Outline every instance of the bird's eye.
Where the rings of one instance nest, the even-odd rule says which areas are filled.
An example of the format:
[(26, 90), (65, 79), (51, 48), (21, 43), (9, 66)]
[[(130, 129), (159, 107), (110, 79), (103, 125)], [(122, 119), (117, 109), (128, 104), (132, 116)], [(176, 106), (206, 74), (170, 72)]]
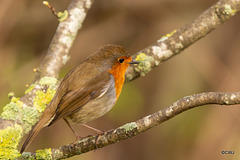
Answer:
[(118, 60), (121, 64), (122, 63), (124, 62), (124, 59), (122, 58)]

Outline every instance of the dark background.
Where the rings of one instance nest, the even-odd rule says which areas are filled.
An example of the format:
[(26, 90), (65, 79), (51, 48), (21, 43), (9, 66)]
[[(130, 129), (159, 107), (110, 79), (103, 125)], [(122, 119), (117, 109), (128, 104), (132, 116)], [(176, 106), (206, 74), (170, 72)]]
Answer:
[[(239, 14), (205, 37), (194, 44), (177, 56), (168, 61), (163, 63), (144, 77), (139, 78), (125, 85), (119, 100), (115, 107), (107, 114), (101, 118), (88, 124), (101, 130), (108, 130), (143, 117), (171, 104), (182, 97), (196, 93), (211, 91), (239, 91), (240, 87), (239, 59), (240, 39), (239, 29), (240, 27)], [(70, 159), (106, 160), (130, 160), (134, 159), (143, 160), (149, 159), (154, 160), (184, 160), (188, 159), (195, 160), (207, 159), (211, 160), (228, 159), (235, 159), (240, 157), (239, 134), (240, 130), (239, 105), (233, 106), (216, 106), (212, 105), (198, 108), (188, 111), (146, 132), (125, 141), (75, 157)], [(175, 0), (96, 0), (91, 8), (71, 50), (71, 58), (60, 74), (61, 78), (72, 68), (81, 62), (86, 56), (105, 44), (112, 43), (124, 45), (132, 54), (152, 44), (162, 36), (192, 21), (205, 10), (218, 1), (210, 0), (185, 0), (179, 1)], [(7, 94), (13, 90), (18, 98), (23, 96), (27, 84), (31, 84), (34, 77), (33, 69), (39, 66), (45, 55), (51, 40), (55, 32), (58, 22), (49, 9), (43, 5), (41, 0), (1, 0), (0, 5), (0, 97), (1, 110), (9, 101)], [(26, 151), (34, 151), (41, 148), (61, 146), (72, 142), (76, 138), (61, 119), (53, 126), (43, 129)], [(69, 0), (49, 1), (58, 11), (63, 11), (68, 6)], [(80, 126), (74, 125), (79, 134), (83, 136), (94, 133)], [(234, 151), (234, 155), (224, 155), (220, 153), (225, 150)]]

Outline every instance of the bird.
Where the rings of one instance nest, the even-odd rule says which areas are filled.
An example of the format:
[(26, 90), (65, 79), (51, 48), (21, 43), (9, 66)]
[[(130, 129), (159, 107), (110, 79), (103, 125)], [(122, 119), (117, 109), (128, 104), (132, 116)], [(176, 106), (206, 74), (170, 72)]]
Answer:
[(82, 139), (71, 126), (69, 121), (83, 125), (98, 132), (102, 132), (87, 125), (86, 123), (96, 119), (107, 113), (116, 103), (120, 95), (125, 79), (125, 74), (129, 65), (134, 64), (139, 64), (139, 62), (131, 58), (126, 49), (119, 45), (109, 44), (100, 48), (92, 54), (76, 67), (69, 71), (62, 80), (56, 91), (55, 95), (44, 111), (39, 121), (33, 126), (24, 143), (22, 146), (20, 153), (23, 153), (24, 150), (44, 127), (50, 126), (63, 117), (63, 119), (74, 133), (76, 137), (76, 141)]

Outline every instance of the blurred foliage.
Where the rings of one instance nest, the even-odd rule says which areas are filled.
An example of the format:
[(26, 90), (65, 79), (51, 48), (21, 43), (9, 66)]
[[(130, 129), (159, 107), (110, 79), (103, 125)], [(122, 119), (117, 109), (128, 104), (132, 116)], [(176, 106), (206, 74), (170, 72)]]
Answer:
[[(94, 127), (104, 130), (110, 129), (150, 114), (164, 107), (185, 96), (206, 91), (239, 91), (240, 85), (239, 63), (240, 37), (239, 30), (240, 26), (239, 15), (237, 15), (204, 38), (188, 48), (179, 55), (162, 64), (147, 75), (125, 85), (119, 101), (113, 109), (105, 116), (90, 123)], [(208, 106), (188, 111), (144, 133), (126, 141), (76, 157), (70, 159), (104, 159), (125, 160), (136, 159), (141, 160), (150, 159), (155, 160), (159, 159), (178, 160), (192, 159), (197, 160), (207, 159), (211, 160), (228, 159), (235, 159), (240, 156), (239, 133), (239, 106), (223, 107)], [(71, 50), (71, 58), (60, 74), (62, 78), (71, 68), (78, 64), (91, 53), (101, 46), (108, 43), (114, 43), (122, 45), (132, 53), (136, 52), (154, 42), (162, 36), (190, 22), (217, 1), (211, 0), (184, 0), (180, 1), (166, 0), (132, 0), (130, 4), (129, 0), (103, 0), (95, 2), (90, 10)], [(39, 66), (46, 52), (57, 27), (58, 21), (48, 8), (39, 0), (4, 0), (0, 4), (0, 100), (1, 108), (9, 102), (8, 93), (13, 91), (18, 98), (24, 94), (26, 84), (31, 84), (34, 77), (33, 69)], [(30, 146), (28, 151), (33, 151), (40, 148), (59, 146), (73, 141), (74, 137), (62, 120), (49, 128), (44, 129), (36, 138)], [(55, 7), (57, 11), (64, 11), (70, 1), (57, 0), (59, 1), (51, 1), (51, 5)], [(94, 134), (84, 128), (76, 126), (81, 135)], [(224, 155), (220, 153), (225, 150), (235, 151), (234, 155)]]

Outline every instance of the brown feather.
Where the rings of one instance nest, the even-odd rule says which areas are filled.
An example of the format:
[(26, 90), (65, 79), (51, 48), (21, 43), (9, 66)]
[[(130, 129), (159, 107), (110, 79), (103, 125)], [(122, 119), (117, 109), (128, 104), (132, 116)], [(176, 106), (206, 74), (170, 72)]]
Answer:
[(44, 128), (46, 124), (46, 123), (52, 118), (48, 116), (50, 115), (45, 115), (47, 114), (43, 115), (39, 122), (34, 125), (36, 126), (33, 126), (29, 134), (22, 147), (20, 153), (22, 153), (25, 149), (32, 141), (36, 136), (42, 128)]
[[(64, 85), (60, 85), (58, 90), (56, 93), (56, 99), (60, 99), (56, 109), (55, 115), (52, 121), (53, 122), (50, 122), (49, 126), (59, 119), (68, 115), (72, 114), (80, 109), (81, 109), (81, 107), (87, 103), (92, 99), (94, 99), (100, 95), (107, 84), (109, 80), (109, 74), (95, 67), (97, 66), (91, 63), (83, 63), (83, 64), (74, 69), (74, 71), (72, 72), (64, 78), (61, 84), (66, 84), (65, 81), (70, 81), (70, 78), (74, 77), (78, 75), (79, 75), (80, 79), (71, 79), (71, 83), (68, 83), (68, 86)], [(88, 69), (88, 74), (83, 74), (82, 70), (85, 70), (83, 69)]]

